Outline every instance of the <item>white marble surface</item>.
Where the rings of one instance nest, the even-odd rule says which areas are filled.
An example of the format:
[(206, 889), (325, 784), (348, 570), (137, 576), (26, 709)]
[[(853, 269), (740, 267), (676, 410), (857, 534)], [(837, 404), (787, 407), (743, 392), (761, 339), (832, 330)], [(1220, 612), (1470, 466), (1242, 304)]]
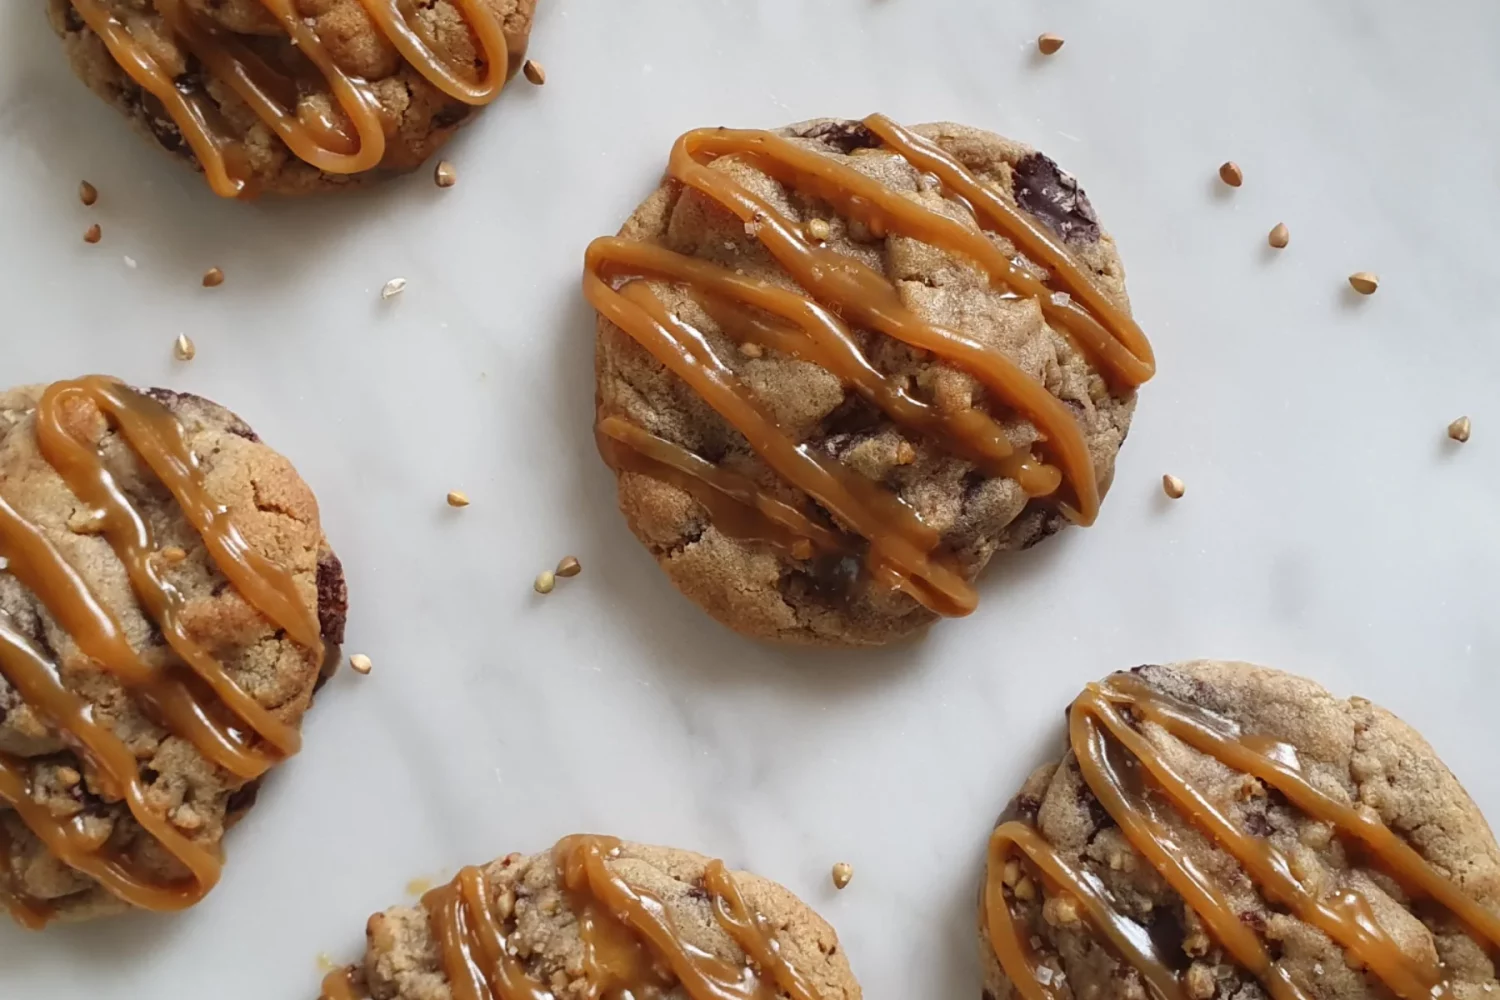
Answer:
[[(700, 849), (784, 881), (836, 923), (871, 1000), (976, 995), (973, 897), (989, 822), (1031, 765), (1058, 747), (1062, 706), (1086, 679), (1135, 662), (1204, 656), (1255, 658), (1382, 701), (1425, 731), (1483, 805), (1500, 810), (1500, 773), (1493, 765), (1500, 597), (1500, 344), (1493, 311), (1500, 247), (1500, 7), (1491, 2), (1108, 0), (543, 0), (532, 52), (549, 70), (545, 89), (519, 85), (450, 148), (462, 179), (444, 193), (423, 174), (359, 196), (299, 204), (226, 204), (135, 136), (70, 77), (36, 0), (8, 0), (0, 14), (0, 382), (23, 384), (97, 370), (200, 392), (234, 407), (295, 461), (318, 491), (353, 592), (349, 648), (374, 657), (372, 677), (340, 674), (308, 720), (306, 752), (277, 775), (231, 844), (225, 882), (196, 912), (30, 934), (0, 926), (0, 996), (252, 1000), (314, 996), (318, 953), (353, 956), (368, 912), (401, 899), (408, 880), (584, 829)], [(615, 226), (653, 185), (674, 136), (700, 124), (759, 126), (880, 109), (904, 121), (959, 119), (1038, 144), (1079, 175), (1125, 253), (1135, 305), (1160, 354), (1102, 519), (990, 571), (980, 612), (908, 647), (858, 655), (799, 653), (738, 640), (678, 597), (625, 529), (590, 438), (592, 319), (576, 288), (583, 246)], [(531, 577), (570, 552), (587, 570), (539, 600)], [(1356, 269), (1383, 275), (1378, 295), (1356, 300), (1343, 280)], [(1474, 417), (1474, 440), (1460, 450), (1443, 433), (1460, 412)], [(1214, 171), (1229, 157), (1244, 166), (1245, 188), (1224, 192)], [(1186, 479), (1188, 498), (1169, 506), (1157, 486), (1164, 470)], [(835, 896), (826, 873), (841, 858), (856, 868), (853, 886)], [(1068, 38), (1061, 54), (1043, 62), (1032, 47), (1042, 30)], [(197, 361), (174, 363), (169, 347), (180, 331), (197, 340)], [(1288, 251), (1269, 252), (1264, 235), (1280, 219), (1292, 229)], [(396, 275), (411, 281), (405, 296), (382, 304), (377, 290)], [(103, 192), (92, 212), (74, 194), (83, 176)], [(229, 274), (218, 291), (198, 287), (210, 264)], [(475, 500), (459, 513), (442, 503), (454, 487)], [(78, 238), (93, 219), (106, 235), (96, 248)]]

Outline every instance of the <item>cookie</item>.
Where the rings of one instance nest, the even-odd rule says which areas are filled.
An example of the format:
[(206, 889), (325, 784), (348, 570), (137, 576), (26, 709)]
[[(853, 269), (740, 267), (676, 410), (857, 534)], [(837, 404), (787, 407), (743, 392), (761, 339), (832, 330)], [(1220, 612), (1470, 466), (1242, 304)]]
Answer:
[(219, 195), (296, 194), (343, 189), (369, 177), (413, 169), (434, 153), (477, 107), (491, 102), (523, 62), (536, 0), (307, 0), (45, 0), (75, 71), (91, 89), (124, 113), (165, 150), (196, 165)]
[(464, 868), (452, 883), (425, 894), (419, 906), (396, 907), (369, 918), (366, 956), (360, 965), (332, 972), (323, 983), (323, 1000), (451, 1000), (463, 997), (552, 998), (566, 1000), (628, 996), (666, 1000), (859, 1000), (861, 992), (832, 928), (784, 888), (754, 874), (730, 871), (723, 863), (686, 851), (624, 843), (609, 837), (575, 836), (560, 841), (552, 851), (530, 856), (513, 854), (483, 866)]
[(289, 464), (233, 414), (206, 399), (162, 390), (138, 391), (105, 377), (0, 392), (0, 901), (26, 927), (106, 915), (131, 907), (177, 911), (200, 900), (219, 880), (223, 833), (251, 807), (264, 774), (300, 747), (299, 725), (327, 663), (337, 664), (347, 605), (344, 572), (322, 533), (314, 495)]
[(587, 254), (584, 288), (597, 312), (597, 442), (619, 479), (619, 503), (632, 529), (680, 590), (729, 627), (750, 636), (825, 645), (876, 645), (907, 635), (940, 617), (967, 614), (977, 605), (972, 581), (996, 552), (1028, 547), (1072, 521), (1092, 523), (1129, 426), (1138, 385), (1153, 374), (1151, 348), (1130, 315), (1120, 259), (1078, 183), (1044, 155), (997, 135), (949, 123), (906, 128), (874, 115), (862, 122), (821, 120), (770, 132), (704, 128), (677, 141), (665, 181), (614, 237), (594, 241)]
[(1245, 664), (1198, 662), (1138, 668), (1090, 686), (1068, 710), (1070, 749), (1061, 761), (1033, 773), (992, 836), (980, 912), (986, 1000), (1145, 1000), (1378, 1000), (1478, 1000), (1495, 992), (1494, 953), (1500, 945), (1500, 850), (1477, 807), (1423, 739), (1390, 713), (1360, 698), (1340, 699), (1308, 680)]

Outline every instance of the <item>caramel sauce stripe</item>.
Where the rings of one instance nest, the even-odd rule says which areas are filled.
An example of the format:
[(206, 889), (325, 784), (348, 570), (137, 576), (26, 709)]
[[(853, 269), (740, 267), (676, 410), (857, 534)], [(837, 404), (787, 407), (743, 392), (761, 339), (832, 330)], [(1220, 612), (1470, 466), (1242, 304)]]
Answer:
[[(165, 28), (219, 80), (231, 88), (298, 158), (319, 169), (334, 174), (354, 174), (378, 167), (386, 152), (386, 114), (367, 80), (346, 73), (290, 0), (261, 0), (294, 45), (324, 77), (340, 114), (334, 118), (301, 104), (291, 107), (277, 94), (298, 93), (294, 84), (222, 29), (210, 25), (178, 0), (153, 0)], [(246, 192), (246, 173), (236, 139), (223, 123), (217, 108), (204, 94), (185, 95), (172, 77), (101, 0), (71, 0), (76, 11), (133, 81), (160, 101), (185, 138), (216, 193), (230, 198)], [(474, 36), (485, 69), (483, 78), (470, 81), (436, 54), (420, 26), (409, 19), (401, 0), (360, 0), (378, 31), (434, 86), (456, 100), (475, 106), (492, 101), (504, 87), (512, 62), (502, 23), (484, 0), (455, 0)]]
[[(304, 604), (293, 576), (250, 548), (223, 508), (211, 499), (181, 423), (160, 403), (109, 378), (92, 376), (47, 387), (34, 415), (39, 451), (86, 508), (96, 512), (97, 526), (127, 572), (135, 595), (179, 659), (159, 667), (147, 663), (130, 645), (118, 620), (42, 532), (0, 495), (0, 551), (10, 573), (31, 592), (86, 657), (117, 680), (150, 720), (194, 745), (204, 758), (243, 779), (253, 779), (301, 747), (298, 730), (263, 707), (190, 635), (182, 616), (186, 599), (157, 572), (160, 554), (148, 523), (110, 472), (98, 448), (76, 437), (72, 422), (98, 412), (161, 482), (200, 536), (217, 567), (249, 605), (320, 659), (324, 651), (317, 618)], [(32, 763), (0, 754), (0, 797), (61, 862), (90, 876), (116, 897), (141, 908), (168, 912), (194, 904), (215, 886), (220, 874), (219, 854), (182, 834), (149, 802), (137, 759), (92, 706), (63, 685), (60, 668), (0, 618), (0, 676), (82, 757), (105, 800), (123, 800), (138, 824), (189, 872), (187, 881), (164, 883), (134, 868), (106, 845), (91, 841), (80, 817), (57, 817), (33, 795)], [(32, 927), (45, 922), (50, 913), (7, 888), (4, 901), (18, 919)], [(4, 859), (8, 866), (16, 845), (5, 843)]]
[[(1159, 795), (1236, 861), (1266, 898), (1322, 932), (1403, 1000), (1430, 1000), (1454, 995), (1441, 963), (1409, 954), (1380, 922), (1369, 899), (1347, 883), (1324, 893), (1297, 876), (1289, 859), (1270, 842), (1244, 832), (1217, 803), (1158, 752), (1144, 734), (1121, 715), (1120, 708), (1199, 751), (1278, 790), (1308, 817), (1332, 824), (1340, 834), (1361, 840), (1378, 866), (1415, 895), (1441, 903), (1481, 943), (1500, 948), (1500, 919), (1449, 881), (1385, 825), (1314, 787), (1300, 771), (1296, 749), (1269, 738), (1243, 734), (1236, 725), (1156, 690), (1134, 676), (1118, 675), (1080, 695), (1070, 711), (1070, 742), (1085, 782), (1137, 851), (1168, 881), (1237, 964), (1260, 981), (1275, 1000), (1306, 1000), (1307, 992), (1270, 956), (1263, 942), (1240, 920), (1233, 905), (1193, 863), (1152, 800)], [(992, 836), (985, 902), (990, 941), (1003, 968), (1027, 1000), (1056, 1000), (1056, 994), (1037, 976), (1037, 966), (1012, 913), (1000, 873), (1018, 847), (1050, 884), (1081, 899), (1091, 926), (1166, 999), (1177, 1000), (1178, 974), (1155, 953), (1133, 946), (1126, 925), (1144, 931), (1084, 880), (1093, 876), (1071, 867), (1029, 824), (1004, 823)]]
[[(777, 424), (713, 351), (703, 333), (666, 308), (647, 282), (664, 280), (684, 289), (730, 339), (767, 346), (824, 367), (899, 424), (995, 476), (1011, 477), (1032, 497), (1050, 496), (1066, 483), (1073, 498), (1060, 501), (1066, 514), (1086, 524), (1096, 517), (1101, 493), (1083, 429), (1065, 404), (1003, 354), (956, 331), (925, 322), (907, 307), (884, 274), (813, 241), (771, 204), (710, 164), (734, 156), (794, 190), (826, 201), (879, 236), (894, 233), (922, 241), (974, 263), (996, 287), (1036, 299), (1044, 314), (1119, 387), (1134, 388), (1155, 372), (1150, 347), (1139, 327), (1094, 284), (1065, 248), (940, 148), (879, 115), (864, 122), (896, 156), (937, 177), (947, 193), (970, 206), (981, 228), (999, 233), (1047, 266), (1065, 293), (1057, 293), (1014, 263), (984, 235), (829, 157), (770, 132), (709, 129), (687, 133), (674, 145), (668, 174), (740, 218), (806, 293), (794, 292), (652, 244), (610, 237), (594, 241), (586, 256), (584, 291), (601, 315), (642, 345), (739, 431), (768, 466), (870, 544), (868, 567), (876, 580), (904, 591), (932, 610), (951, 615), (972, 611), (977, 595), (939, 551), (937, 535), (889, 491), (806, 449)], [(1039, 429), (1042, 449), (1058, 463), (1055, 467), (1013, 447), (995, 418), (977, 409), (942, 415), (869, 364), (850, 326), (872, 329), (964, 369)], [(781, 529), (798, 530), (765, 510), (755, 491), (738, 495), (711, 481), (708, 485), (761, 514), (770, 527), (754, 530), (755, 517), (740, 514), (737, 537), (767, 536), (778, 543)], [(705, 467), (672, 455), (673, 479), (705, 478)], [(663, 447), (652, 443), (653, 461), (662, 462)], [(616, 429), (608, 437), (637, 447)]]

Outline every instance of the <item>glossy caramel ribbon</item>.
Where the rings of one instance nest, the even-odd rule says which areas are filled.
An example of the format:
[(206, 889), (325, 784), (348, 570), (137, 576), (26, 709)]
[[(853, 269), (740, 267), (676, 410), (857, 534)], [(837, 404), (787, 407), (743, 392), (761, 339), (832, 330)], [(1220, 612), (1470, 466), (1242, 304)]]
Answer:
[[(1098, 289), (1061, 244), (939, 147), (878, 114), (863, 123), (884, 145), (970, 207), (981, 229), (998, 232), (1051, 271), (1054, 289), (1009, 259), (986, 236), (817, 151), (770, 132), (705, 129), (683, 135), (673, 150), (668, 175), (738, 216), (801, 288), (797, 292), (649, 243), (611, 237), (595, 240), (586, 253), (584, 292), (599, 313), (642, 345), (741, 433), (764, 463), (868, 543), (867, 566), (875, 580), (905, 592), (936, 613), (958, 616), (972, 611), (978, 598), (952, 561), (939, 551), (940, 537), (893, 493), (793, 438), (713, 350), (704, 334), (668, 310), (647, 282), (660, 281), (683, 286), (731, 339), (767, 347), (823, 367), (905, 429), (936, 441), (990, 475), (1014, 479), (1031, 498), (1052, 495), (1066, 482), (1072, 494), (1064, 509), (1081, 523), (1093, 522), (1101, 496), (1084, 432), (1067, 407), (1002, 353), (952, 329), (926, 322), (907, 307), (884, 274), (820, 244), (768, 201), (708, 164), (721, 157), (735, 156), (785, 185), (829, 204), (876, 235), (900, 234), (945, 250), (981, 268), (995, 287), (1035, 299), (1046, 316), (1119, 387), (1132, 388), (1151, 377), (1155, 367), (1148, 341), (1135, 322)], [(766, 496), (758, 487), (619, 417), (606, 417), (597, 428), (603, 454), (616, 468), (664, 478), (703, 501), (725, 533), (807, 553), (856, 549), (854, 540), (815, 526), (808, 513)], [(1045, 459), (1013, 447), (995, 418), (976, 407), (947, 415), (910, 394), (903, 384), (882, 374), (862, 355), (854, 327), (882, 333), (964, 370), (1039, 428)]]
[[(252, 780), (301, 747), (298, 731), (263, 708), (189, 633), (181, 618), (186, 599), (159, 573), (162, 559), (151, 529), (107, 467), (97, 447), (76, 430), (96, 414), (106, 420), (168, 490), (199, 535), (216, 566), (252, 607), (321, 659), (323, 648), (317, 617), (308, 609), (288, 572), (251, 550), (223, 508), (210, 497), (181, 423), (158, 401), (103, 376), (50, 385), (43, 393), (35, 415), (38, 448), (76, 497), (94, 512), (95, 526), (125, 567), (135, 595), (177, 657), (165, 667), (149, 664), (131, 646), (119, 621), (39, 529), (21, 516), (0, 491), (0, 558), (86, 656), (117, 680), (151, 720), (190, 743), (208, 760), (244, 780)], [(218, 882), (220, 855), (181, 833), (147, 802), (137, 759), (90, 704), (64, 686), (59, 666), (0, 615), (0, 674), (26, 705), (62, 735), (111, 799), (123, 799), (135, 820), (189, 872), (188, 880), (162, 884), (89, 837), (82, 815), (58, 818), (32, 797), (32, 763), (0, 753), (0, 798), (56, 857), (131, 905), (158, 911), (178, 910), (197, 902)], [(8, 885), (13, 845), (5, 841), (3, 898), (13, 915), (26, 926), (39, 927), (51, 916), (47, 903), (26, 898)]]
[[(1297, 876), (1289, 858), (1268, 841), (1247, 833), (1205, 792), (1161, 754), (1125, 716), (1155, 726), (1202, 753), (1273, 788), (1309, 817), (1331, 825), (1340, 835), (1360, 843), (1377, 868), (1396, 880), (1413, 897), (1431, 900), (1450, 912), (1478, 942), (1492, 949), (1500, 945), (1500, 918), (1462, 891), (1377, 818), (1318, 790), (1301, 771), (1295, 747), (1240, 730), (1234, 724), (1156, 690), (1134, 675), (1119, 674), (1085, 692), (1070, 708), (1070, 745), (1088, 787), (1131, 844), (1187, 904), (1234, 962), (1259, 980), (1274, 1000), (1307, 1000), (1317, 988), (1294, 980), (1175, 837), (1157, 802), (1163, 800), (1232, 857), (1269, 902), (1319, 930), (1402, 1000), (1443, 1000), (1455, 994), (1440, 964), (1409, 954), (1381, 924), (1369, 900), (1351, 885), (1323, 894)], [(1006, 974), (1025, 1000), (1064, 1000), (1051, 976), (1040, 976), (1031, 938), (1014, 917), (1002, 875), (1008, 861), (1021, 856), (1053, 894), (1064, 893), (1076, 900), (1088, 925), (1124, 963), (1136, 969), (1160, 1000), (1185, 1000), (1186, 994), (1170, 957), (1160, 954), (1146, 929), (1116, 908), (1102, 883), (1086, 869), (1074, 867), (1030, 824), (1013, 820), (1000, 825), (991, 837), (984, 903), (990, 942)]]

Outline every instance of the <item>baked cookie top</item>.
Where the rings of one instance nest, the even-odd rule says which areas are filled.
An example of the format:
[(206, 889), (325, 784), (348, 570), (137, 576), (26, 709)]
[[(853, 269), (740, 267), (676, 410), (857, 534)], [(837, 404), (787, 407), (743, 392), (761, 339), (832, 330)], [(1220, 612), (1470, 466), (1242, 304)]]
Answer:
[(1250, 1000), (1268, 996), (1277, 1000), (1479, 1000), (1495, 990), (1493, 955), (1500, 944), (1500, 850), (1476, 806), (1423, 739), (1393, 715), (1361, 698), (1338, 699), (1311, 681), (1247, 664), (1197, 662), (1139, 668), (1091, 686), (1068, 710), (1070, 749), (1063, 760), (1033, 773), (992, 836), (980, 915), (987, 1000), (1145, 1000)]
[(464, 868), (453, 882), (428, 893), (419, 906), (394, 908), (370, 917), (367, 929), (368, 949), (361, 965), (332, 972), (324, 982), (323, 1000), (443, 1000), (479, 996), (573, 1000), (621, 996), (670, 1000), (859, 1000), (861, 992), (832, 928), (785, 888), (750, 873), (730, 871), (722, 862), (681, 850), (625, 843), (606, 836), (565, 837), (552, 851), (530, 856), (512, 854), (481, 867)]
[(223, 831), (250, 807), (264, 773), (300, 748), (299, 725), (326, 662), (335, 663), (347, 604), (342, 567), (323, 536), (315, 497), (291, 467), (234, 414), (199, 397), (159, 390), (140, 392), (100, 376), (0, 393), (0, 900), (28, 927), (107, 914), (129, 907), (178, 910), (199, 900), (218, 881)]
[(425, 161), (478, 106), (491, 102), (522, 63), (536, 0), (318, 0), (47, 0), (51, 19), (79, 76), (97, 93), (125, 113), (165, 149), (196, 164), (219, 195), (294, 194), (340, 189), (375, 173), (408, 170)]
[(1071, 520), (1093, 521), (1134, 410), (1135, 387), (1153, 373), (1150, 348), (1130, 315), (1120, 260), (1080, 187), (1049, 158), (1016, 142), (956, 124), (902, 127), (876, 115), (862, 122), (820, 120), (771, 132), (703, 129), (678, 140), (664, 182), (614, 237), (597, 240), (588, 251), (584, 289), (597, 310), (597, 430), (601, 451), (619, 475), (620, 504), (632, 528), (682, 591), (731, 628), (752, 636), (834, 645), (880, 644), (976, 606), (971, 582), (996, 551), (1027, 547)]

